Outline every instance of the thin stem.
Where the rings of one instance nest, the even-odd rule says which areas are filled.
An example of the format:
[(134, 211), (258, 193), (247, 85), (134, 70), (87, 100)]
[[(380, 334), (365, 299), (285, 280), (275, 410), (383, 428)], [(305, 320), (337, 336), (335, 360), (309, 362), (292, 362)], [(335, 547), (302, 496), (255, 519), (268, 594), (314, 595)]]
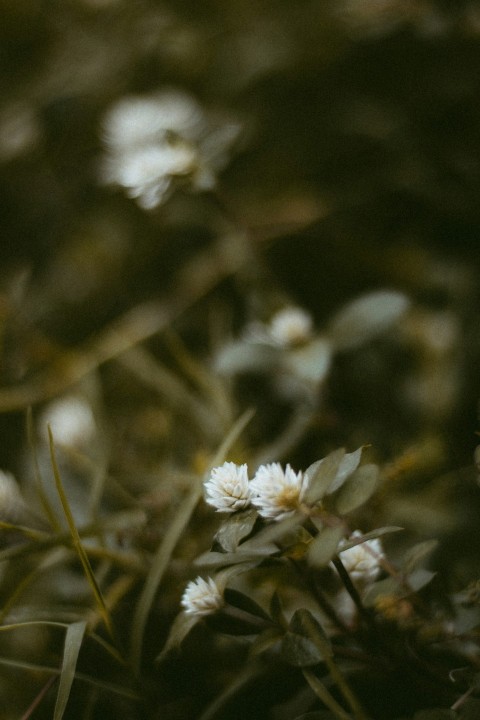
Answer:
[(351, 720), (351, 716), (343, 709), (315, 674), (310, 670), (304, 668), (302, 671), (305, 678), (311, 688), (326, 707), (330, 709), (339, 720)]

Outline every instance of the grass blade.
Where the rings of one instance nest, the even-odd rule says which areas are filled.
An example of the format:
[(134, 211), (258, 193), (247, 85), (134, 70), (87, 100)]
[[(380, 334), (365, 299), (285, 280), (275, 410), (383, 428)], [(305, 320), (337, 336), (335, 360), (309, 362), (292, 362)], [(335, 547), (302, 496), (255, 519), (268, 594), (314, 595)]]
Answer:
[[(134, 671), (138, 674), (140, 669), (142, 647), (145, 627), (154, 598), (174, 550), (189, 521), (192, 514), (203, 494), (203, 478), (196, 481), (185, 499), (167, 531), (156, 553), (148, 576), (136, 607), (132, 625), (131, 644), (131, 654)], [(236, 422), (220, 446), (213, 459), (208, 472), (222, 461), (231, 446), (241, 433), (254, 414), (253, 410), (247, 410)]]
[(86, 627), (86, 621), (80, 621), (69, 625), (65, 638), (63, 659), (59, 685), (55, 706), (53, 720), (62, 720), (68, 700), (75, 675), (76, 666)]
[(63, 486), (56, 461), (54, 443), (51, 427), (48, 425), (48, 430), (51, 460), (56, 487), (63, 509), (72, 538), (74, 548), (78, 555), (88, 581), (90, 585), (95, 599), (99, 608), (100, 614), (111, 637), (115, 640), (115, 633), (108, 609), (95, 577), (86, 552), (81, 542), (80, 536), (73, 517)]

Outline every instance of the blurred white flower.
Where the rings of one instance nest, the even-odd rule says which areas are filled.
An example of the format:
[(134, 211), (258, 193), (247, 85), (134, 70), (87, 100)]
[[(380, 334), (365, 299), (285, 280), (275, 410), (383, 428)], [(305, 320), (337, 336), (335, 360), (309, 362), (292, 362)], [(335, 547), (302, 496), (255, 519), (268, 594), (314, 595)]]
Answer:
[(274, 342), (280, 345), (289, 347), (303, 343), (311, 338), (313, 327), (313, 323), (311, 315), (306, 311), (299, 307), (289, 306), (279, 311), (272, 317), (269, 327), (269, 333)]
[[(384, 555), (381, 541), (378, 539), (369, 540), (340, 552), (340, 558), (345, 568), (353, 580), (365, 583), (373, 582), (378, 576), (381, 569), (380, 562)], [(362, 533), (357, 530), (351, 536), (349, 540), (362, 537)]]
[(188, 583), (182, 596), (181, 604), (184, 609), (185, 613), (190, 615), (205, 616), (214, 613), (224, 605), (224, 600), (222, 592), (213, 578), (209, 577), (206, 580), (198, 576), (195, 580)]
[(226, 462), (221, 466), (212, 469), (210, 480), (205, 483), (206, 499), (207, 503), (216, 508), (217, 512), (225, 512), (229, 513), (244, 509), (250, 504), (250, 489), (249, 485), (247, 465), (245, 464), (239, 466), (232, 462)]
[(96, 425), (92, 410), (87, 401), (77, 396), (71, 395), (51, 402), (45, 409), (39, 418), (38, 425), (40, 434), (47, 440), (48, 436), (48, 425), (50, 425), (55, 443), (66, 447), (77, 448), (84, 447), (90, 443), (95, 435)]
[(145, 209), (153, 209), (165, 201), (173, 189), (175, 180), (188, 180), (193, 190), (200, 191), (210, 190), (215, 184), (216, 174), (228, 161), (230, 148), (240, 130), (239, 124), (215, 119), (208, 115), (192, 97), (178, 90), (167, 90), (148, 96), (126, 96), (110, 109), (104, 120), (104, 135), (108, 153), (103, 163), (102, 178), (104, 182), (120, 186)]
[(0, 470), (0, 517), (7, 520), (12, 521), (16, 519), (20, 510), (24, 508), (24, 502), (17, 483), (14, 477), (10, 474)]
[(305, 479), (301, 472), (295, 473), (289, 464), (284, 471), (279, 462), (260, 466), (250, 484), (250, 488), (252, 495), (252, 504), (257, 508), (260, 515), (268, 519), (280, 520), (286, 517), (297, 509), (302, 500), (306, 487)]

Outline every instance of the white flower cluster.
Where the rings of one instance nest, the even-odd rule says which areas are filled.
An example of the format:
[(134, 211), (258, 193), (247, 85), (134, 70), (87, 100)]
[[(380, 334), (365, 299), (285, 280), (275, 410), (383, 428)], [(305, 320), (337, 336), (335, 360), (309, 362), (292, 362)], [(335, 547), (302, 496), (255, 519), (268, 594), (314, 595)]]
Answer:
[(190, 615), (205, 616), (214, 613), (224, 605), (223, 593), (213, 578), (209, 577), (205, 580), (199, 576), (187, 585), (182, 596), (181, 604), (184, 609), (185, 613)]
[(311, 315), (301, 307), (289, 306), (277, 311), (271, 319), (268, 329), (269, 334), (274, 343), (284, 347), (289, 347), (301, 344), (306, 342), (311, 338), (313, 329), (313, 323)]
[(301, 472), (295, 473), (288, 464), (284, 470), (279, 463), (273, 463), (260, 466), (253, 479), (249, 481), (247, 465), (238, 466), (232, 462), (226, 462), (221, 466), (213, 469), (210, 478), (205, 484), (206, 502), (215, 508), (219, 512), (232, 512), (246, 508), (251, 504), (257, 509), (261, 517), (272, 520), (280, 520), (286, 517), (296, 510), (302, 501), (306, 488), (305, 478)]
[(153, 209), (166, 200), (176, 182), (188, 180), (193, 189), (199, 191), (209, 190), (215, 185), (216, 173), (223, 168), (228, 160), (229, 150), (239, 133), (240, 127), (238, 123), (212, 120), (191, 96), (178, 90), (166, 90), (147, 96), (128, 96), (116, 103), (107, 114), (104, 121), (105, 139), (109, 151), (103, 167), (103, 181), (123, 187), (127, 195), (135, 200), (144, 209)]
[[(345, 568), (353, 580), (367, 584), (373, 582), (379, 575), (381, 568), (380, 563), (384, 556), (381, 540), (377, 539), (368, 540), (363, 543), (359, 544), (340, 552), (340, 558)], [(362, 533), (358, 530), (353, 533), (349, 539), (361, 538)]]

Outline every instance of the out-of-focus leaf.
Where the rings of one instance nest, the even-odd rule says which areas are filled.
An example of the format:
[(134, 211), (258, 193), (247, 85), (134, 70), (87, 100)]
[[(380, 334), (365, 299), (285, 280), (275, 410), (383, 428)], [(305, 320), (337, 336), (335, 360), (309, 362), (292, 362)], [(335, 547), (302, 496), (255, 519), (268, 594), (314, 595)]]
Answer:
[(309, 637), (317, 641), (317, 644), (323, 648), (324, 655), (332, 655), (330, 642), (322, 627), (310, 611), (302, 607), (293, 614), (289, 627), (290, 631)]
[(206, 624), (213, 630), (220, 633), (234, 636), (253, 635), (258, 633), (259, 629), (258, 623), (255, 623), (254, 618), (251, 622), (246, 618), (233, 617), (227, 613), (225, 613), (220, 610), (214, 614), (206, 616), (205, 619)]
[(303, 381), (317, 385), (321, 383), (327, 375), (330, 369), (332, 357), (332, 352), (331, 343), (327, 340), (323, 338), (317, 338), (304, 346), (290, 351), (284, 356), (282, 365), (290, 372)]
[(409, 306), (409, 300), (405, 295), (396, 291), (384, 290), (370, 293), (359, 298), (348, 304), (334, 317), (329, 326), (328, 334), (336, 350), (349, 350), (362, 344), (388, 329), (392, 325), (405, 313)]
[(222, 567), (244, 563), (251, 563), (258, 564), (269, 554), (260, 550), (256, 551), (256, 553), (253, 548), (250, 552), (249, 551), (232, 553), (206, 552), (199, 556), (194, 563), (197, 566), (209, 568)]
[(359, 507), (367, 501), (376, 489), (378, 483), (379, 473), (378, 467), (373, 464), (367, 464), (358, 468), (353, 475), (348, 478), (342, 486), (334, 499), (334, 509), (341, 515), (351, 512)]
[(343, 525), (332, 527), (324, 527), (310, 544), (307, 553), (308, 563), (314, 567), (323, 567), (327, 565), (336, 553), (340, 542), (345, 533)]
[(251, 614), (266, 620), (270, 619), (267, 613), (251, 598), (238, 590), (230, 588), (225, 588), (224, 595), (225, 601), (229, 604)]
[(368, 588), (363, 597), (363, 603), (366, 607), (370, 607), (374, 606), (377, 600), (382, 597), (395, 596), (406, 593), (399, 593), (400, 586), (397, 578), (393, 577), (389, 577), (374, 583)]
[(423, 568), (419, 568), (412, 573), (407, 578), (409, 586), (413, 592), (417, 592), (431, 582), (436, 575), (436, 573)]
[(85, 633), (86, 625), (86, 621), (79, 621), (68, 626), (65, 638), (62, 666), (57, 696), (54, 711), (54, 720), (61, 720), (64, 714), (75, 675), (78, 657)]
[(303, 501), (308, 505), (312, 505), (320, 500), (326, 494), (337, 475), (341, 462), (345, 455), (345, 450), (342, 448), (332, 452), (324, 458), (310, 465), (305, 472), (305, 483), (307, 488), (304, 494)]
[(156, 659), (156, 662), (161, 662), (172, 652), (180, 648), (181, 644), (193, 628), (201, 619), (201, 617), (193, 614), (187, 614), (182, 611), (176, 617), (170, 629), (170, 631), (164, 646), (162, 650)]
[(434, 539), (422, 542), (415, 545), (406, 551), (403, 557), (402, 566), (402, 572), (406, 575), (414, 571), (422, 561), (432, 553), (438, 545), (438, 541)]
[(295, 720), (337, 720), (337, 717), (329, 711), (312, 711), (314, 712), (309, 712), (296, 717)]
[(281, 644), (281, 656), (284, 661), (289, 664), (298, 667), (306, 667), (318, 664), (323, 659), (321, 654), (315, 644), (309, 639), (299, 634), (288, 631), (283, 637)]
[(235, 375), (240, 373), (265, 371), (270, 370), (278, 363), (281, 356), (281, 349), (267, 343), (255, 342), (249, 342), (245, 340), (239, 340), (223, 347), (215, 362), (215, 367), (218, 372), (223, 375)]
[(386, 526), (372, 531), (364, 534), (360, 537), (345, 541), (342, 545), (342, 551), (349, 549), (355, 546), (363, 543), (380, 537), (387, 534), (398, 532), (403, 530), (403, 528), (396, 526)]
[(254, 509), (247, 509), (247, 510), (233, 514), (224, 521), (215, 535), (215, 539), (226, 552), (235, 552), (241, 540), (248, 536), (252, 530), (255, 523), (258, 517), (258, 512)]
[(304, 521), (304, 515), (300, 513), (295, 513), (280, 521), (272, 523), (255, 533), (253, 537), (247, 540), (243, 543), (241, 548), (242, 552), (252, 551), (255, 552), (257, 548), (265, 548), (265, 554), (268, 554), (273, 543), (277, 542), (290, 533)]
[(270, 603), (269, 610), (271, 619), (278, 624), (282, 624), (284, 620), (283, 610), (279, 594), (276, 590), (272, 596)]
[(430, 709), (426, 710), (423, 710), (415, 714), (413, 720), (454, 720), (458, 717), (455, 711), (448, 709)]
[(255, 639), (250, 647), (250, 655), (258, 655), (274, 648), (279, 642), (283, 636), (283, 632), (277, 627), (273, 627), (263, 630)]

